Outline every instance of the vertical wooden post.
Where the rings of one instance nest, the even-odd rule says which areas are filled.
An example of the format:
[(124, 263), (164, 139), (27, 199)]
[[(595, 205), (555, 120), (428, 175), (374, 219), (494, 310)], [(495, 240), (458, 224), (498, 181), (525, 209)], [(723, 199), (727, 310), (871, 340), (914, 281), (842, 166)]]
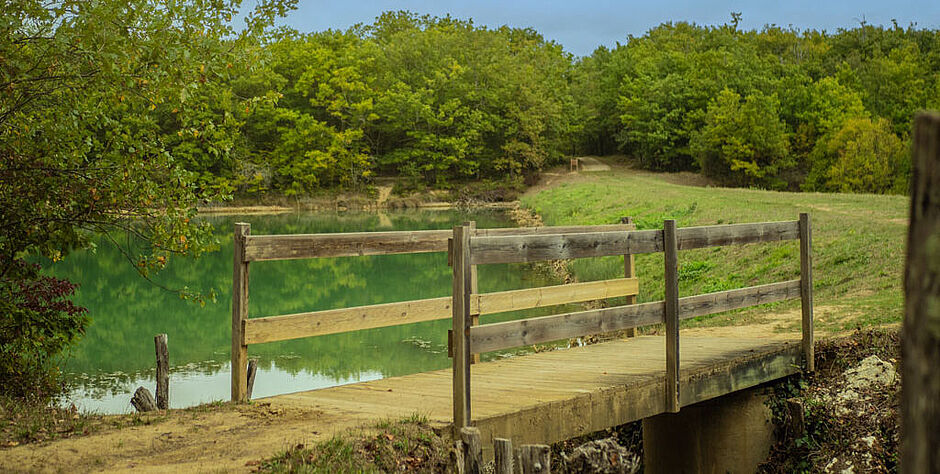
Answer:
[(251, 400), (252, 397), (253, 387), (257, 370), (257, 359), (252, 359), (248, 361), (247, 374), (247, 389), (246, 400)]
[(665, 401), (665, 411), (674, 413), (679, 411), (679, 324), (678, 281), (677, 236), (675, 220), (665, 220), (663, 234), (664, 250), (664, 258), (665, 292), (664, 303), (666, 352)]
[(471, 418), (470, 387), (470, 351), (468, 333), (470, 326), (470, 296), (471, 290), (470, 239), (470, 230), (468, 226), (455, 226), (453, 230), (453, 302), (452, 306), (453, 316), (453, 409), (455, 429), (458, 435), (460, 428), (469, 426)]
[(550, 447), (546, 445), (522, 445), (520, 454), (521, 462), (520, 471), (524, 474), (548, 474), (551, 472), (550, 465)]
[(156, 357), (156, 406), (160, 409), (168, 409), (169, 403), (169, 395), (168, 391), (169, 381), (169, 366), (168, 355), (167, 334), (157, 334), (154, 338)]
[[(624, 278), (635, 278), (635, 263), (633, 254), (624, 254)], [(626, 297), (626, 304), (636, 304), (637, 300), (637, 295), (630, 295)], [(629, 328), (627, 331), (627, 337), (636, 337), (638, 328)], [(632, 217), (621, 217), (621, 223), (629, 225), (634, 223)]]
[(249, 268), (244, 256), (244, 250), (247, 238), (250, 233), (250, 224), (244, 223), (236, 223), (234, 227), (234, 237), (233, 248), (234, 260), (232, 306), (231, 386), (232, 402), (247, 402), (247, 347), (244, 343), (245, 338), (243, 333), (244, 323), (248, 314), (248, 298)]
[(513, 453), (511, 440), (500, 438), (494, 438), (494, 454), (495, 474), (513, 474)]
[(812, 249), (811, 219), (808, 213), (801, 213), (799, 220), (800, 252), (801, 260), (801, 274), (800, 285), (802, 317), (802, 348), (805, 371), (814, 372), (814, 339), (813, 306)]
[[(470, 265), (470, 290), (472, 294), (478, 294), (479, 292), (478, 286), (477, 265)], [(470, 326), (479, 326), (480, 316), (479, 312), (474, 314), (470, 314)], [(468, 221), (463, 225), (468, 227), (472, 236), (475, 233), (476, 229), (476, 221)], [(480, 363), (480, 354), (473, 353), (475, 354), (471, 354), (471, 364)]]
[(921, 113), (914, 119), (910, 222), (908, 231), (905, 276), (905, 316), (902, 335), (901, 454), (900, 465), (903, 473), (940, 472), (940, 113)]
[(483, 470), (482, 443), (479, 429), (472, 427), (464, 427), (460, 429), (462, 445), (464, 453), (464, 472), (467, 474), (481, 474)]

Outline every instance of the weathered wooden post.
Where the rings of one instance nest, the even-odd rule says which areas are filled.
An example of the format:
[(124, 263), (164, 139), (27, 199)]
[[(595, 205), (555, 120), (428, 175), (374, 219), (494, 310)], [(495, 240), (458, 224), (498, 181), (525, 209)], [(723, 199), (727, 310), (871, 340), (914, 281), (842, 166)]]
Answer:
[(250, 224), (244, 223), (236, 223), (234, 227), (234, 236), (233, 249), (234, 259), (232, 303), (231, 388), (232, 402), (247, 402), (247, 347), (243, 333), (244, 323), (248, 314), (248, 296), (249, 270), (248, 263), (245, 258), (245, 247), (250, 231)]
[(802, 348), (805, 371), (814, 372), (814, 340), (813, 307), (812, 246), (811, 220), (808, 213), (801, 213), (799, 221), (801, 268), (800, 288), (802, 316)]
[[(470, 280), (471, 294), (479, 294), (478, 285), (477, 265), (470, 265)], [(479, 326), (480, 314), (478, 312), (470, 314), (470, 326)], [(475, 234), (476, 228), (476, 221), (468, 221), (464, 222), (464, 226), (470, 227), (469, 228), (471, 235)], [(471, 364), (480, 363), (480, 354), (471, 354)]]
[(678, 261), (677, 256), (678, 250), (676, 220), (665, 220), (663, 234), (665, 288), (664, 305), (666, 350), (665, 403), (665, 411), (674, 413), (679, 411), (679, 319), (678, 311), (679, 307), (678, 284)]
[(157, 406), (152, 394), (149, 390), (141, 386), (135, 392), (131, 400), (131, 404), (140, 412), (147, 412), (156, 410)]
[(471, 416), (470, 389), (470, 351), (468, 333), (470, 326), (470, 304), (471, 282), (470, 247), (470, 228), (466, 226), (454, 226), (453, 231), (453, 295), (452, 310), (453, 318), (452, 322), (453, 356), (453, 405), (454, 427), (458, 434), (462, 428), (470, 425)]
[(550, 465), (550, 447), (546, 445), (522, 445), (520, 452), (520, 471), (524, 474), (548, 474), (551, 472)]
[(247, 392), (246, 399), (250, 401), (252, 397), (253, 387), (257, 370), (257, 359), (252, 359), (248, 361), (247, 374)]
[(940, 113), (920, 113), (915, 120), (913, 139), (913, 168), (911, 192), (910, 222), (907, 241), (907, 257), (905, 275), (905, 317), (902, 336), (902, 396), (901, 405), (902, 419), (901, 458), (900, 467), (904, 473), (940, 472)]
[[(633, 253), (624, 255), (624, 278), (635, 278), (635, 261)], [(626, 297), (626, 304), (636, 304), (637, 299), (637, 295), (630, 295)], [(629, 225), (633, 224), (633, 218), (628, 216), (621, 218), (621, 223), (624, 224)], [(635, 337), (637, 334), (637, 328), (629, 328), (627, 331), (627, 337)]]
[(494, 438), (494, 454), (495, 474), (513, 474), (513, 453), (511, 440), (502, 438)]
[(156, 360), (156, 406), (160, 409), (168, 409), (169, 403), (169, 363), (167, 334), (159, 334), (154, 337)]
[(481, 474), (483, 469), (482, 444), (480, 431), (474, 427), (464, 427), (459, 430), (464, 454), (464, 474)]

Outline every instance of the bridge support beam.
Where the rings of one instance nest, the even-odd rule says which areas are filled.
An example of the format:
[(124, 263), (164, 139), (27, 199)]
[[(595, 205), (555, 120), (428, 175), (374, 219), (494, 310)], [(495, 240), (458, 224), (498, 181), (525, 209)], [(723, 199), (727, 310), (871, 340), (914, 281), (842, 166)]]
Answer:
[(643, 439), (645, 472), (652, 474), (686, 472), (711, 473), (746, 473), (755, 472), (758, 464), (766, 459), (774, 441), (774, 429), (770, 410), (765, 403), (770, 393), (767, 389), (755, 388), (734, 393), (693, 405), (682, 407), (679, 413), (668, 413), (643, 419)]

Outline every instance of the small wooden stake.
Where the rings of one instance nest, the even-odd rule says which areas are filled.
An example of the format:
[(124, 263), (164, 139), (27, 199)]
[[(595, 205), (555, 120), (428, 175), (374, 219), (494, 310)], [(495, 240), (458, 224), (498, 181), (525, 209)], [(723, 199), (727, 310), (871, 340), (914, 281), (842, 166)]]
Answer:
[(494, 454), (495, 474), (513, 474), (513, 453), (511, 440), (500, 438), (494, 438)]
[(521, 462), (521, 469), (522, 474), (550, 474), (550, 447), (546, 445), (523, 445), (520, 452)]
[(481, 474), (483, 465), (482, 452), (482, 445), (480, 431), (474, 427), (462, 427), (460, 432), (464, 454), (464, 472), (467, 474)]
[(153, 396), (147, 388), (140, 386), (135, 392), (131, 400), (131, 403), (138, 412), (147, 412), (156, 410), (157, 406)]
[(169, 403), (169, 362), (167, 334), (157, 334), (154, 338), (156, 357), (156, 406), (160, 409), (168, 409)]
[(247, 374), (247, 399), (251, 401), (252, 395), (254, 382), (257, 369), (257, 359), (252, 359), (248, 361)]

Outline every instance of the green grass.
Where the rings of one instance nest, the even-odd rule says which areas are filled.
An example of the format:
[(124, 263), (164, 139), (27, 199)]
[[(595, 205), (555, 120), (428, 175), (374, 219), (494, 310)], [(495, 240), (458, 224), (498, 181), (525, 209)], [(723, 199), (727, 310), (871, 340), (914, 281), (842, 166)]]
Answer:
[[(813, 227), (816, 327), (824, 331), (839, 331), (868, 326), (900, 322), (903, 313), (902, 276), (908, 207), (908, 199), (902, 196), (774, 192), (758, 190), (685, 186), (666, 182), (661, 175), (615, 169), (608, 173), (586, 176), (522, 197), (522, 204), (540, 215), (547, 225), (580, 225), (617, 223), (621, 216), (633, 216), (639, 229), (658, 229), (665, 219), (675, 219), (679, 227), (798, 219), (799, 212), (810, 212)], [(799, 243), (791, 242), (710, 248), (680, 252), (680, 294), (685, 296), (799, 278)], [(660, 300), (663, 296), (663, 254), (636, 256), (637, 274), (640, 279), (639, 302)], [(706, 317), (687, 323), (691, 325), (729, 325), (760, 321), (771, 312), (789, 311), (798, 308), (799, 302), (790, 301), (767, 306)], [(622, 276), (622, 258), (577, 259), (569, 267), (579, 281), (586, 281)], [(799, 328), (799, 318), (794, 318), (791, 329)]]

